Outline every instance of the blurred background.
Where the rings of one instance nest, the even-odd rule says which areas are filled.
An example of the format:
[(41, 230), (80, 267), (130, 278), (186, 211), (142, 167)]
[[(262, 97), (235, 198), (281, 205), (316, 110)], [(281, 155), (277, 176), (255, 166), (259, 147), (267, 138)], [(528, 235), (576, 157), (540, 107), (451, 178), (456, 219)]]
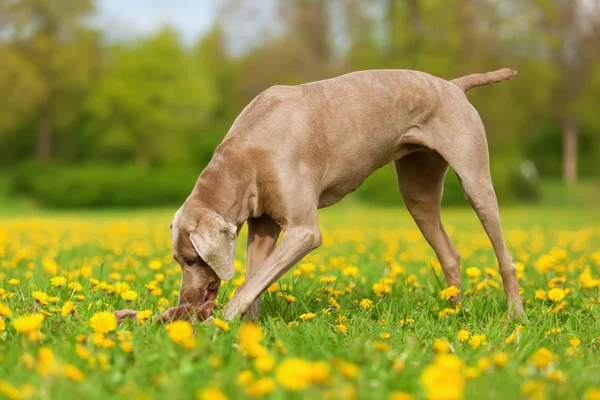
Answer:
[[(364, 69), (404, 68), (421, 70), (447, 79), (509, 66), (520, 73), (513, 81), (474, 90), (468, 94), (486, 124), (491, 155), (493, 176), (501, 205), (526, 203), (574, 206), (595, 206), (600, 199), (600, 0), (92, 0), (0, 0), (0, 207), (9, 210), (32, 208), (150, 207), (179, 204), (188, 196), (196, 179), (239, 112), (259, 93), (274, 84), (298, 84)], [(401, 205), (391, 166), (373, 175), (350, 201)], [(448, 205), (466, 204), (454, 173), (448, 173), (444, 202)]]

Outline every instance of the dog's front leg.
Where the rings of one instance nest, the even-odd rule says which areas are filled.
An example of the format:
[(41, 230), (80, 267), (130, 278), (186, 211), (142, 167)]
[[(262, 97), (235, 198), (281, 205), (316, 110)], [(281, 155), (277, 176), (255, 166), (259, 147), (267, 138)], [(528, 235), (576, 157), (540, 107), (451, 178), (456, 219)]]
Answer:
[[(249, 280), (264, 263), (275, 248), (277, 240), (281, 230), (278, 224), (269, 216), (265, 214), (257, 218), (252, 218), (248, 219), (248, 239), (246, 269), (246, 280)], [(260, 294), (246, 312), (245, 316), (248, 321), (257, 320), (260, 312)]]
[(284, 230), (282, 239), (280, 243), (262, 265), (236, 292), (225, 308), (224, 317), (227, 320), (231, 320), (245, 313), (251, 305), (260, 294), (307, 254), (311, 251), (320, 246), (322, 242), (320, 231), (317, 224), (313, 226), (297, 226)]

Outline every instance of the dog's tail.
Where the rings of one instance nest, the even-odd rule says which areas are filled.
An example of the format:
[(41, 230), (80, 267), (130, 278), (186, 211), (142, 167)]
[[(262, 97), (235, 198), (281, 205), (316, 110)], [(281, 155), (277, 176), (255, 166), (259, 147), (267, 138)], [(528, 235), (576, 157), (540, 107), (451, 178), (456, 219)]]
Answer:
[(475, 87), (486, 85), (512, 79), (518, 72), (508, 68), (504, 68), (502, 69), (490, 72), (473, 74), (452, 80), (450, 81), (465, 92)]

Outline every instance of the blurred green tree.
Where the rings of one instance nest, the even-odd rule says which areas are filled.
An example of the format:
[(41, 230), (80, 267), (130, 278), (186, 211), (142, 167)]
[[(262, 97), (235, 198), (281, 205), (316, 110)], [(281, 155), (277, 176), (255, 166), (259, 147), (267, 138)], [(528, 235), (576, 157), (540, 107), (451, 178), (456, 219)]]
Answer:
[[(58, 1), (36, 0), (0, 0), (1, 19), (0, 30), (3, 40), (0, 50), (4, 64), (0, 73), (0, 92), (10, 94), (3, 99), (3, 109), (9, 111), (0, 121), (0, 129), (7, 130), (30, 119), (37, 120), (37, 131), (25, 131), (36, 135), (37, 158), (41, 161), (47, 161), (51, 156), (54, 145), (56, 131), (66, 131), (68, 126), (73, 123), (79, 111), (79, 106), (94, 75), (97, 57), (99, 35), (85, 24), (85, 18), (90, 16), (94, 10), (93, 0), (66, 0)], [(20, 121), (15, 121), (15, 113), (20, 116)]]
[(87, 104), (91, 116), (88, 134), (96, 138), (97, 157), (115, 162), (134, 161), (148, 165), (188, 163), (192, 155), (188, 150), (191, 131), (205, 122), (219, 102), (219, 93), (206, 68), (211, 55), (205, 54), (206, 59), (192, 57), (182, 46), (174, 30), (166, 28), (154, 36), (131, 44), (117, 45), (108, 50), (108, 62), (104, 73)]

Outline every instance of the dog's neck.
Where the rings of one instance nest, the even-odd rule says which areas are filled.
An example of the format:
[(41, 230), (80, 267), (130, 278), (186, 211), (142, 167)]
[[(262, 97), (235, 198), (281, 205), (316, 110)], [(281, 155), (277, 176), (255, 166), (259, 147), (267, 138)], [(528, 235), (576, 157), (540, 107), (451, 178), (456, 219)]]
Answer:
[(245, 171), (240, 171), (239, 168), (230, 168), (223, 159), (215, 163), (213, 159), (200, 175), (190, 196), (187, 201), (192, 202), (197, 209), (207, 209), (212, 211), (219, 215), (228, 222), (237, 226), (247, 220), (250, 214), (247, 198), (247, 189), (250, 183), (250, 175)]

